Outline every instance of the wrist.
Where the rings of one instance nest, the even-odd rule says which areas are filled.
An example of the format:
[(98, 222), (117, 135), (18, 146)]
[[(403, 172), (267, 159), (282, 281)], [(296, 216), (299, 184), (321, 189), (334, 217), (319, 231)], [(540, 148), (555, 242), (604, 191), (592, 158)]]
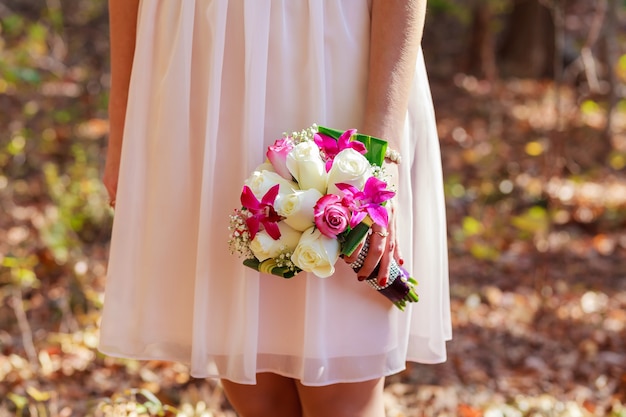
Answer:
[(402, 158), (400, 152), (395, 149), (388, 147), (385, 154), (385, 162), (390, 163), (396, 164), (400, 164), (402, 160)]

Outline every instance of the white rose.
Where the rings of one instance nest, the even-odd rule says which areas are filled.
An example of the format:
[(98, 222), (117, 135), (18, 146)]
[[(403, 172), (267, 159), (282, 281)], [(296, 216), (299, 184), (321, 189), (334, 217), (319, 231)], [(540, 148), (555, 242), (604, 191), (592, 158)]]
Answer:
[(263, 197), (272, 186), (279, 184), (279, 195), (290, 194), (297, 190), (298, 186), (295, 182), (287, 180), (278, 174), (267, 170), (255, 170), (250, 177), (245, 180), (244, 184), (248, 186), (260, 201)]
[(300, 189), (307, 189), (314, 188), (324, 194), (326, 191), (327, 179), (327, 175), (324, 161), (322, 160), (318, 146), (314, 142), (308, 141), (298, 143), (288, 155), (286, 161), (287, 167), (299, 185)]
[(281, 221), (278, 224), (281, 234), (280, 239), (274, 240), (264, 229), (258, 232), (250, 243), (249, 248), (257, 259), (261, 262), (269, 258), (275, 258), (283, 251), (288, 251), (293, 252), (298, 244), (301, 236), (301, 232), (295, 230)]
[(371, 166), (368, 160), (360, 153), (350, 148), (343, 150), (336, 155), (333, 161), (333, 165), (328, 174), (328, 193), (336, 194), (341, 196), (344, 194), (334, 185), (338, 183), (346, 183), (352, 185), (361, 191), (367, 179), (372, 176)]
[(277, 213), (285, 218), (284, 222), (293, 228), (299, 231), (303, 231), (314, 225), (314, 207), (318, 200), (323, 196), (321, 192), (313, 188), (306, 190), (297, 190), (291, 194), (279, 196), (276, 201), (275, 206)]
[(301, 269), (305, 271), (314, 273), (318, 277), (325, 278), (331, 276), (335, 270), (334, 265), (338, 260), (340, 252), (339, 242), (335, 239), (329, 238), (321, 234), (319, 230), (313, 227), (303, 232), (299, 242), (291, 258), (292, 262)]
[(276, 172), (273, 166), (270, 162), (266, 160), (266, 161), (261, 164), (254, 169), (254, 171), (263, 171)]

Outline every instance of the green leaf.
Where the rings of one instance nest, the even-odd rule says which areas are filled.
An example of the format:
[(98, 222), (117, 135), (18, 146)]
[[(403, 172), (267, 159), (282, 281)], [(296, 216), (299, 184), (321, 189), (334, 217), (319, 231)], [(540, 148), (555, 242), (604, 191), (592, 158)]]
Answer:
[(44, 402), (50, 400), (51, 396), (50, 392), (45, 391), (41, 391), (36, 388), (32, 386), (28, 386), (26, 389), (27, 392), (35, 401), (40, 402)]
[(274, 267), (271, 272), (274, 275), (287, 279), (294, 277), (297, 273), (291, 270), (287, 267)]
[[(363, 134), (357, 132), (353, 139), (363, 143), (367, 149), (367, 153), (365, 155), (366, 159), (373, 165), (382, 166), (384, 160), (387, 147), (387, 141), (371, 136)], [(318, 126), (318, 132), (322, 133), (335, 139), (338, 139), (344, 132), (340, 130), (330, 128), (322, 126)]]
[(586, 100), (581, 104), (580, 109), (583, 114), (588, 115), (596, 113), (600, 111), (601, 111), (600, 105), (596, 102), (592, 100)]
[(470, 236), (479, 235), (483, 233), (484, 227), (482, 223), (478, 220), (470, 216), (466, 216), (463, 220), (463, 231), (465, 236)]
[(257, 271), (259, 271), (259, 267), (260, 263), (256, 258), (251, 258), (249, 259), (245, 259), (243, 262), (244, 265)]
[(23, 31), (25, 25), (25, 21), (23, 17), (17, 14), (9, 14), (0, 21), (0, 25), (2, 29), (7, 35), (11, 36), (15, 36), (19, 34)]
[(145, 397), (148, 401), (152, 403), (156, 406), (161, 407), (162, 405), (161, 401), (150, 391), (145, 389), (141, 389), (137, 392)]
[(618, 60), (617, 64), (618, 68), (622, 71), (626, 71), (626, 54), (623, 54)]
[(14, 403), (16, 407), (20, 410), (27, 406), (28, 404), (28, 400), (26, 397), (13, 393), (7, 393), (7, 398)]
[(518, 229), (524, 232), (527, 232), (532, 234), (544, 232), (548, 229), (550, 220), (547, 212), (545, 208), (538, 206), (534, 206), (523, 214), (518, 216), (514, 216), (511, 220), (511, 223)]
[(496, 260), (499, 256), (499, 251), (491, 246), (485, 243), (479, 242), (474, 242), (470, 247), (470, 252), (474, 258), (482, 260), (492, 260), (490, 261)]
[(341, 252), (343, 255), (350, 256), (356, 249), (367, 233), (370, 228), (371, 224), (367, 224), (365, 220), (360, 223), (347, 234), (343, 243), (341, 246)]
[[(287, 279), (294, 277), (300, 271), (294, 271), (286, 267), (280, 267), (274, 266), (271, 270), (271, 274)], [(248, 267), (257, 271), (260, 271), (262, 262), (257, 260), (259, 259), (253, 258), (243, 260), (243, 264)]]
[(32, 68), (23, 67), (19, 68), (14, 68), (14, 75), (20, 80), (29, 84), (40, 84), (42, 80), (40, 73), (36, 69)]

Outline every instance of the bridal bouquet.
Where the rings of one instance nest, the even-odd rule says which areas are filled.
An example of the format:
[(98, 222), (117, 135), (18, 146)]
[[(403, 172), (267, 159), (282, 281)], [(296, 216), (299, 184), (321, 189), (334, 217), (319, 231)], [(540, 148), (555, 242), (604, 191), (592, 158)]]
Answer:
[[(388, 223), (388, 211), (383, 205), (396, 194), (386, 186), (382, 166), (387, 150), (387, 143), (380, 139), (356, 133), (354, 129), (343, 132), (314, 125), (302, 131), (284, 135), (268, 148), (266, 162), (255, 169), (245, 181), (241, 195), (241, 206), (230, 217), (230, 235), (229, 244), (231, 251), (245, 258), (244, 265), (262, 272), (290, 278), (302, 271), (310, 272), (321, 278), (331, 277), (335, 270), (334, 266), (341, 255), (350, 256), (360, 243), (364, 243), (358, 258), (351, 266), (358, 272), (367, 253), (372, 224), (377, 224), (386, 228)], [(366, 281), (403, 311), (407, 302), (419, 301), (414, 289), (417, 282), (393, 260), (390, 266), (390, 276), (384, 286), (379, 286), (376, 279), (378, 267)]]

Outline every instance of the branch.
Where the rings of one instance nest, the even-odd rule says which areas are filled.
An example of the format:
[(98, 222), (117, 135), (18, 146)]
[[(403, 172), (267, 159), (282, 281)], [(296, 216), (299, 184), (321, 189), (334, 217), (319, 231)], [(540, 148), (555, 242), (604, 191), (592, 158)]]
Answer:
[(32, 366), (37, 369), (39, 365), (38, 356), (33, 341), (33, 334), (25, 311), (21, 289), (17, 286), (15, 286), (12, 291), (11, 298), (11, 305), (15, 314), (21, 334), (23, 346), (29, 360)]

